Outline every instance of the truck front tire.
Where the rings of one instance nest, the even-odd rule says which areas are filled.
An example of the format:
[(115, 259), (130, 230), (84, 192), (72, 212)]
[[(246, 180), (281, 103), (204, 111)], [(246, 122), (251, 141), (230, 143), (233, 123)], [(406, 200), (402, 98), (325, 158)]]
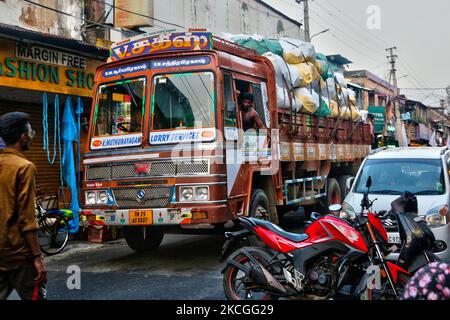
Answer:
[[(163, 239), (164, 235), (163, 231), (155, 228), (144, 227), (124, 227), (123, 234), (128, 246), (133, 250), (140, 253), (157, 249), (161, 243)], [(144, 235), (144, 228), (145, 228), (145, 238)]]

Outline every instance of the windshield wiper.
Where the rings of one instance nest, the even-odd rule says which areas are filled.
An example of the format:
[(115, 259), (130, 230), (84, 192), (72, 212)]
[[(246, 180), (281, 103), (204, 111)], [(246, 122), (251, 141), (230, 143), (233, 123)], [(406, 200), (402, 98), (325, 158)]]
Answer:
[(426, 190), (422, 191), (414, 193), (416, 195), (437, 195), (442, 194), (441, 192), (434, 190)]
[(125, 81), (125, 77), (122, 75), (121, 74), (121, 78), (128, 92), (131, 97), (132, 100), (136, 107), (138, 107), (138, 105), (135, 98), (135, 95), (131, 89), (131, 88), (128, 82)]
[(381, 194), (396, 195), (400, 195), (403, 193), (398, 191), (392, 190), (380, 190), (372, 191), (371, 189), (370, 193), (373, 194)]

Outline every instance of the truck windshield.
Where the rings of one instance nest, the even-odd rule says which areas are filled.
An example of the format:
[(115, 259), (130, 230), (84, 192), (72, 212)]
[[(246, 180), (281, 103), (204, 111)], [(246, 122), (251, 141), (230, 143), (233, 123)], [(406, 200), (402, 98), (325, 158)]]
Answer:
[(372, 185), (370, 189), (370, 194), (400, 195), (406, 191), (412, 192), (416, 195), (441, 195), (445, 193), (445, 185), (444, 174), (441, 160), (437, 159), (368, 159), (365, 163), (355, 187), (355, 193), (362, 193), (366, 191), (366, 183), (369, 176), (372, 178)]
[(196, 73), (187, 73), (160, 75), (154, 77), (152, 107), (152, 116), (151, 131), (163, 131), (183, 129), (202, 128), (211, 128), (215, 126), (214, 121), (214, 107), (215, 103), (214, 94), (214, 76), (212, 72), (200, 72)]
[(95, 113), (94, 126), (94, 136), (111, 136), (125, 134), (133, 134), (142, 132), (142, 122), (144, 113), (145, 99), (145, 86), (146, 82), (145, 78), (138, 78), (140, 79), (125, 80), (114, 83), (99, 86), (97, 97), (98, 97)]

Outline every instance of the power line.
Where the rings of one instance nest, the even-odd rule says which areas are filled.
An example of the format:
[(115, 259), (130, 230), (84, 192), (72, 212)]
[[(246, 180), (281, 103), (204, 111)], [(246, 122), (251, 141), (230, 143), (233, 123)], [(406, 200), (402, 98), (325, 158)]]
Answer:
[[(366, 53), (359, 50), (352, 46), (347, 43), (346, 46), (350, 47), (364, 56), (370, 59), (375, 62), (378, 66), (383, 60), (376, 58)], [(322, 24), (318, 23), (317, 20), (313, 19), (313, 17), (310, 17), (311, 20), (315, 22), (321, 26), (325, 28)], [(344, 42), (343, 40), (338, 37), (332, 32), (330, 32), (334, 37), (339, 39)], [(316, 16), (317, 16), (327, 23), (328, 23), (327, 21), (322, 18), (316, 12)], [(358, 41), (354, 41), (358, 43), (360, 42)], [(345, 35), (345, 33), (342, 33), (341, 31), (341, 33)], [(347, 37), (349, 37), (348, 35)]]
[(447, 88), (399, 88), (402, 90), (417, 90), (422, 91), (429, 90), (433, 91), (440, 90), (444, 90)]
[[(93, 1), (104, 4), (111, 7), (112, 8), (116, 9), (129, 13), (139, 16), (151, 19), (165, 24), (170, 25), (181, 28), (186, 28), (186, 27), (181, 25), (170, 22), (165, 21), (161, 19), (156, 18), (151, 16), (136, 12), (131, 11), (127, 9), (121, 8), (123, 7), (118, 7), (114, 5), (110, 4), (103, 0), (91, 0)], [(158, 27), (159, 27), (163, 28), (164, 27), (154, 24)]]
[[(348, 44), (347, 43), (347, 47), (348, 47), (360, 53), (364, 56), (365, 56), (371, 60), (375, 62), (377, 63), (375, 64), (379, 64), (381, 62), (378, 60), (376, 60), (372, 58), (365, 53), (362, 52), (358, 49)], [(322, 24), (314, 19), (314, 18), (311, 17), (309, 18), (323, 28), (326, 28)], [(335, 38), (339, 40), (339, 41), (343, 41), (338, 36), (331, 31), (329, 33)]]
[(123, 33), (124, 33), (131, 35), (135, 35), (139, 33), (133, 31), (119, 30), (118, 30), (108, 25), (98, 23), (94, 21), (73, 15), (63, 11), (44, 5), (35, 2), (30, 0), (22, 0), (26, 2), (51, 11), (71, 17), (77, 19), (81, 20), (85, 22), (88, 22), (92, 24), (100, 27), (105, 28)]
[[(334, 17), (339, 20), (343, 21), (350, 29), (351, 27), (352, 33), (355, 29), (349, 24), (348, 20), (344, 19), (340, 19), (333, 13), (323, 6), (321, 5), (316, 1), (317, 2), (313, 2), (323, 10), (327, 12), (330, 16)], [(351, 21), (354, 25), (358, 27), (358, 31), (363, 29), (353, 18), (343, 12), (341, 9), (334, 5), (327, 2), (333, 7), (340, 13)], [(422, 87), (428, 87), (416, 78), (420, 78), (412, 71), (413, 67), (409, 67), (407, 73), (409, 73), (414, 80)], [(388, 44), (390, 43), (387, 41), (371, 33), (371, 37), (374, 38), (379, 41), (379, 43)], [(373, 49), (370, 50), (373, 50), (379, 52), (380, 49), (370, 43), (370, 45)], [(366, 36), (366, 32), (360, 31), (360, 34)], [(367, 41), (366, 43), (369, 44), (369, 42), (364, 38), (364, 41)], [(363, 44), (365, 47), (369, 48), (367, 45)], [(406, 60), (402, 59), (406, 62), (404, 63), (407, 64)], [(414, 86), (417, 84), (413, 84)]]
[[(348, 15), (339, 8), (327, 0), (326, 2), (333, 7), (340, 13), (352, 22), (353, 22), (353, 24), (362, 29), (358, 22), (352, 17)], [(383, 46), (388, 45), (388, 46), (392, 46), (392, 44), (385, 40), (371, 33), (371, 36), (375, 38), (384, 43)]]
[[(367, 40), (365, 38), (366, 34), (364, 33), (360, 33), (363, 34), (364, 36), (363, 40), (359, 40), (349, 36), (348, 37), (369, 49), (369, 50), (374, 51), (375, 51), (379, 54), (384, 56), (384, 51), (380, 49), (381, 48), (374, 45), (372, 45), (372, 43), (367, 42), (368, 46), (367, 44), (362, 42)], [(349, 26), (348, 22), (346, 20), (342, 20), (333, 13), (321, 5), (316, 1), (312, 3), (316, 4), (319, 7), (334, 20), (339, 20), (343, 22), (348, 26)], [(350, 26), (349, 29), (352, 33), (356, 35), (355, 30), (355, 28)], [(346, 33), (339, 29), (336, 25), (334, 25), (336, 29), (340, 30), (341, 32), (345, 34)], [(332, 25), (334, 24), (329, 23)]]

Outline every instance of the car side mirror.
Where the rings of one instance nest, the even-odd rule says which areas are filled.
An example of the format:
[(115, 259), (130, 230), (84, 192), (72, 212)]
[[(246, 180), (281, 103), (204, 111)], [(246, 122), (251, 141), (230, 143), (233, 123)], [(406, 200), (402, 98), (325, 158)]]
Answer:
[(346, 182), (346, 186), (347, 190), (350, 190), (351, 189), (355, 179), (355, 177), (351, 177), (347, 179)]
[(228, 101), (226, 109), (228, 119), (229, 118), (236, 118), (236, 103), (233, 101)]

